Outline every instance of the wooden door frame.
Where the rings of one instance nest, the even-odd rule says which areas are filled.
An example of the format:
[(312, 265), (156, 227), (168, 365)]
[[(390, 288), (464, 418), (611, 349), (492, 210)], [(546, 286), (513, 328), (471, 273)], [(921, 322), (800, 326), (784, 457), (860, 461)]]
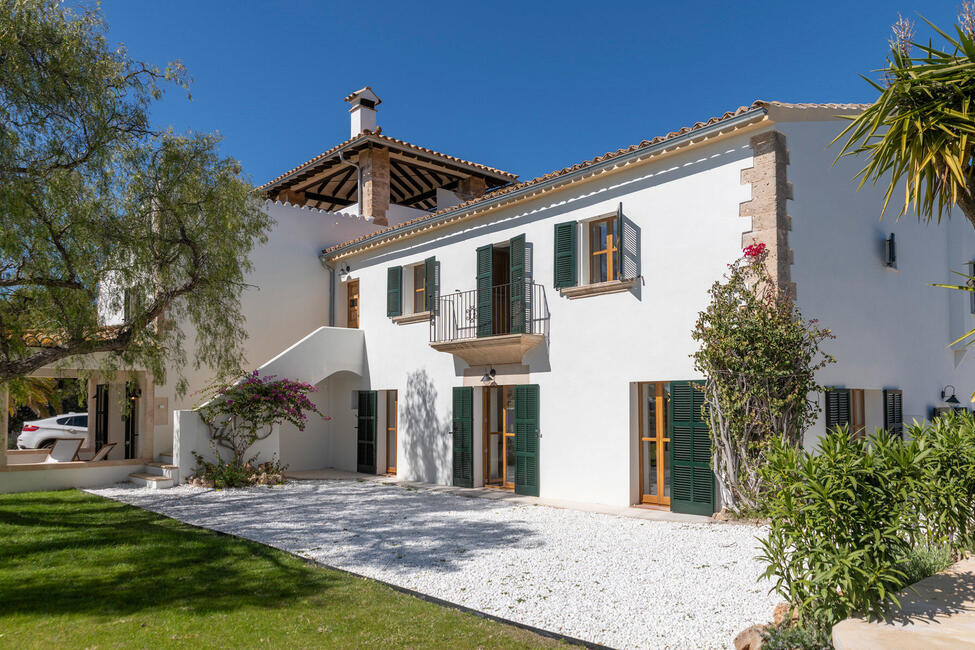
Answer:
[[(510, 444), (514, 445), (514, 432), (509, 434), (505, 431), (507, 422), (507, 412), (504, 406), (504, 396), (506, 388), (514, 391), (514, 385), (493, 385), (482, 387), (482, 484), (486, 487), (509, 490), (514, 490), (514, 477), (509, 481), (507, 475), (507, 469), (506, 454), (508, 441), (510, 437)], [(501, 434), (501, 465), (502, 471), (500, 484), (489, 484), (489, 438), (492, 433)], [(490, 432), (490, 390), (495, 388), (500, 390), (501, 412), (500, 432)]]
[[(394, 431), (396, 441), (398, 442), (398, 390), (387, 390), (385, 399), (386, 415), (386, 473), (395, 475), (397, 471), (397, 454), (396, 445), (389, 445), (389, 437), (390, 431)], [(392, 397), (392, 408), (390, 408), (390, 397)], [(392, 418), (389, 416), (392, 412)], [(392, 420), (392, 426), (389, 425)]]
[[(663, 387), (671, 381), (644, 381), (636, 382), (637, 392), (638, 415), (637, 441), (639, 462), (638, 473), (639, 485), (638, 497), (641, 504), (669, 506), (670, 502), (670, 497), (665, 496), (665, 482), (666, 478), (665, 465), (665, 443), (670, 443), (669, 433), (664, 425), (664, 418), (659, 417), (664, 400)], [(654, 398), (658, 415), (656, 425), (656, 437), (646, 439), (657, 443), (657, 477), (658, 495), (644, 494), (644, 455), (643, 451), (644, 433), (644, 416), (643, 387), (650, 384), (655, 384)]]
[[(361, 314), (361, 310), (359, 298), (359, 278), (347, 280), (347, 328), (358, 328)], [(351, 301), (353, 294), (352, 289), (354, 286), (356, 299), (355, 316), (355, 326), (352, 325), (352, 305)]]

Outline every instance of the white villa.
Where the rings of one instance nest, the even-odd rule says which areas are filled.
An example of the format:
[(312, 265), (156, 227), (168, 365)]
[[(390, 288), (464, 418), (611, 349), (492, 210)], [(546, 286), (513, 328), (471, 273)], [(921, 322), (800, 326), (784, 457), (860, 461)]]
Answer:
[[(960, 292), (931, 287), (934, 282), (958, 282), (952, 271), (968, 271), (975, 257), (975, 232), (963, 218), (932, 227), (880, 215), (882, 190), (852, 182), (863, 161), (839, 160), (829, 143), (861, 105), (759, 102), (525, 182), (501, 170), (449, 156), (387, 136), (377, 125), (378, 96), (368, 87), (349, 95), (352, 137), (262, 186), (277, 226), (254, 256), (255, 270), (243, 300), (249, 336), (246, 353), (252, 368), (317, 384), (315, 401), (331, 420), (312, 421), (303, 433), (287, 426), (260, 444), (264, 455), (275, 454), (294, 471), (333, 468), (426, 482), (513, 490), (519, 494), (610, 505), (647, 505), (706, 515), (719, 509), (706, 427), (698, 415), (691, 332), (709, 290), (748, 244), (765, 242), (776, 281), (794, 293), (804, 317), (817, 320), (837, 337), (826, 345), (838, 362), (820, 371), (822, 418), (805, 436), (808, 447), (833, 423), (891, 428), (925, 418), (975, 391), (975, 366), (964, 348), (948, 347), (975, 322), (975, 301)], [(92, 385), (92, 431), (108, 440), (129, 441), (112, 452), (146, 464), (160, 457), (185, 477), (195, 465), (191, 452), (209, 453), (209, 444), (191, 395), (180, 398), (146, 374), (138, 395), (140, 421), (124, 427), (96, 417), (96, 397), (126, 389), (123, 384)], [(188, 370), (192, 393), (208, 381), (207, 373)]]

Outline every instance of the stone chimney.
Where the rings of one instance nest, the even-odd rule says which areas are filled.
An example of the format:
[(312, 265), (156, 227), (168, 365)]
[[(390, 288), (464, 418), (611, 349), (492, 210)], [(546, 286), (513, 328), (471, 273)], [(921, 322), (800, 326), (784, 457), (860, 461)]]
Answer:
[(352, 93), (345, 98), (346, 102), (350, 103), (351, 128), (350, 137), (354, 138), (366, 131), (375, 133), (377, 128), (376, 107), (381, 103), (381, 99), (374, 93), (370, 87), (367, 86)]
[[(389, 150), (380, 146), (370, 145), (359, 153), (357, 164), (359, 168), (361, 216), (371, 219), (377, 226), (388, 226), (387, 214), (390, 202), (390, 171)], [(344, 101), (351, 103), (351, 137), (355, 138), (365, 132), (377, 133), (376, 108), (382, 100), (367, 86), (347, 96)]]

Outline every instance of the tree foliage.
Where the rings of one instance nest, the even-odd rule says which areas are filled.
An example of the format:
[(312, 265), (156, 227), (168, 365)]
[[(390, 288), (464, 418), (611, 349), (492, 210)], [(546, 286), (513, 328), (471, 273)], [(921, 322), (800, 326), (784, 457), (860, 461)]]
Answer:
[(730, 266), (727, 276), (710, 287), (710, 304), (699, 316), (692, 336), (701, 346), (694, 356), (695, 369), (706, 375), (705, 402), (714, 452), (714, 468), (724, 504), (731, 510), (744, 511), (758, 508), (763, 479), (760, 472), (769, 443), (778, 438), (795, 447), (820, 409), (808, 396), (820, 390), (814, 376), (816, 371), (834, 360), (820, 351), (820, 345), (832, 336), (829, 331), (803, 319), (792, 299), (777, 288), (766, 267), (767, 251), (762, 243), (745, 248), (745, 256)]
[[(148, 111), (167, 86), (186, 87), (187, 76), (178, 62), (163, 70), (131, 59), (124, 48), (109, 46), (101, 12), (84, 6), (72, 9), (54, 0), (0, 0), (0, 269), (0, 382), (12, 380), (72, 356), (99, 353), (98, 362), (105, 371), (141, 367), (162, 378), (167, 367), (179, 369), (185, 364), (184, 323), (195, 329), (195, 363), (225, 374), (237, 370), (241, 363), (240, 344), (246, 335), (238, 304), (253, 245), (264, 241), (271, 220), (256, 202), (236, 160), (219, 155), (217, 135), (154, 129)], [(177, 390), (185, 388), (180, 375)]]
[(861, 187), (869, 181), (886, 185), (884, 212), (898, 185), (904, 184), (904, 198), (900, 215), (913, 208), (919, 220), (940, 222), (955, 203), (975, 227), (975, 90), (975, 23), (972, 4), (965, 3), (954, 37), (928, 23), (944, 41), (941, 47), (912, 43), (913, 27), (902, 18), (895, 26), (888, 59), (879, 82), (864, 77), (880, 94), (876, 101), (854, 119), (833, 142), (845, 140), (840, 155), (863, 155), (868, 161), (859, 174)]

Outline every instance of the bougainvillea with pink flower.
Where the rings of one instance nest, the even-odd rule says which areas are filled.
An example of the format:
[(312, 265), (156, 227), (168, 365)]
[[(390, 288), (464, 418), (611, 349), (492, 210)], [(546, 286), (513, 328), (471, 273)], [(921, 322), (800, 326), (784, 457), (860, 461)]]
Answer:
[(743, 514), (761, 510), (764, 485), (761, 472), (770, 443), (779, 438), (792, 447), (800, 444), (803, 434), (818, 414), (819, 405), (809, 397), (821, 390), (815, 380), (815, 373), (834, 359), (820, 347), (833, 337), (829, 330), (803, 318), (789, 291), (777, 285), (766, 264), (768, 253), (765, 244), (757, 243), (744, 248), (742, 257), (730, 265), (726, 277), (714, 283), (709, 292), (710, 303), (699, 315), (692, 337), (701, 347), (694, 355), (695, 369), (708, 378), (704, 385), (705, 418), (708, 422), (713, 448), (713, 466), (723, 503), (731, 511)]
[(228, 450), (233, 454), (230, 463), (237, 468), (242, 468), (256, 459), (245, 459), (248, 449), (257, 442), (270, 436), (276, 427), (284, 423), (290, 423), (300, 430), (304, 430), (310, 413), (326, 419), (308, 396), (318, 390), (311, 384), (272, 375), (262, 376), (256, 370), (233, 383), (213, 387), (213, 397), (198, 410), (210, 429), (210, 434), (215, 446)]
[(743, 250), (743, 256), (746, 258), (756, 258), (761, 256), (765, 253), (767, 248), (765, 243), (758, 242), (745, 247)]

